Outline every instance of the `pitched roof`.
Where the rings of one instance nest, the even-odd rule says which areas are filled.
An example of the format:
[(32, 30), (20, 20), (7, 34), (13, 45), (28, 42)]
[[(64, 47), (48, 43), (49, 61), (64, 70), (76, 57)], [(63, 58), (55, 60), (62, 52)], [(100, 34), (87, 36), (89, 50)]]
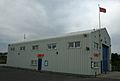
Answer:
[(68, 33), (65, 34), (65, 33), (61, 35), (54, 36), (50, 36), (46, 38), (39, 39), (31, 40), (27, 40), (15, 43), (12, 44), (17, 44), (29, 42), (35, 42), (36, 41), (49, 39), (60, 38), (70, 36), (78, 35), (87, 34), (97, 31), (104, 29), (106, 28), (102, 28), (100, 29), (92, 29), (90, 30), (80, 31)]
[(94, 29), (82, 31), (73, 32), (64, 34), (59, 36), (55, 36), (52, 38), (57, 37), (57, 38), (62, 37), (71, 36), (84, 34), (89, 34), (89, 33), (101, 30), (105, 29), (106, 28), (103, 28), (99, 29)]

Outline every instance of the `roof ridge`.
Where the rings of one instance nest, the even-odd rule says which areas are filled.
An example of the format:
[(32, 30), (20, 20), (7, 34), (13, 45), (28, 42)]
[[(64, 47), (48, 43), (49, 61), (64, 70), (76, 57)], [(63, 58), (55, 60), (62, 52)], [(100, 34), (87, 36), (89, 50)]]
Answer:
[(35, 39), (31, 40), (33, 39), (24, 41), (13, 43), (14, 44), (23, 43), (36, 41), (43, 40), (51, 39), (64, 37), (78, 35), (86, 34), (100, 30), (104, 29), (106, 28), (101, 28), (99, 29), (94, 29), (82, 31), (73, 32), (69, 33), (64, 33), (60, 35), (52, 36), (51, 36), (44, 38), (39, 39)]

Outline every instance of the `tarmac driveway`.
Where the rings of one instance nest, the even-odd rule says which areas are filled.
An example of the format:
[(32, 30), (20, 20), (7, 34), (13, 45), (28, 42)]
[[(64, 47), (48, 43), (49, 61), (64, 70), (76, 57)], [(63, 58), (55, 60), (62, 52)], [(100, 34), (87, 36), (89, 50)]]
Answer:
[(113, 79), (100, 77), (98, 78), (91, 78), (85, 77), (87, 78), (83, 77), (74, 75), (61, 74), (57, 73), (45, 72), (39, 72), (27, 70), (16, 69), (10, 68), (0, 67), (0, 81), (120, 81), (119, 79)]

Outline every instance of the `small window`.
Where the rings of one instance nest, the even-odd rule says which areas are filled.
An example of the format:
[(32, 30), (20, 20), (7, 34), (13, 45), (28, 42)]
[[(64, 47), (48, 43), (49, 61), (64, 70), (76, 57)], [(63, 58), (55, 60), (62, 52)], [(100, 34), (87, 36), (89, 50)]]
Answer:
[(52, 44), (48, 44), (48, 49), (56, 49), (56, 43), (50, 43)]
[(91, 68), (98, 68), (99, 66), (99, 62), (95, 62), (91, 61)]
[(10, 48), (11, 51), (15, 51), (15, 48), (13, 47)]
[(37, 65), (37, 60), (31, 60), (31, 65)]
[(56, 49), (56, 43), (53, 43), (52, 46), (53, 49)]
[(74, 42), (69, 42), (69, 48), (73, 48), (74, 46)]
[(34, 61), (35, 65), (37, 65), (37, 60)]
[(52, 48), (50, 43), (49, 45), (48, 43), (48, 49), (51, 49)]
[(69, 46), (67, 47), (72, 48), (79, 48), (80, 46), (80, 41), (77, 41), (73, 42), (69, 42)]
[(23, 47), (20, 47), (20, 50), (25, 50), (25, 46), (21, 46)]
[(80, 47), (80, 41), (76, 41), (78, 42), (75, 42), (75, 47)]
[(38, 45), (34, 45), (33, 47), (32, 45), (32, 50), (38, 50), (39, 48), (39, 46)]
[(45, 60), (44, 62), (44, 66), (48, 66), (48, 60)]
[(94, 67), (99, 67), (99, 66), (98, 62), (94, 62)]
[(91, 61), (91, 68), (94, 68), (94, 63), (95, 62)]

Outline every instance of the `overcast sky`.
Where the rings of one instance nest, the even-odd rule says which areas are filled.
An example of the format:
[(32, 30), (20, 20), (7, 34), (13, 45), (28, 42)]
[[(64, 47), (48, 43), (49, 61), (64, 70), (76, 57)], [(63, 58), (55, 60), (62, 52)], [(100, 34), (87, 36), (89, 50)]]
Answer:
[(7, 45), (10, 43), (18, 42), (23, 41), (24, 35), (25, 33), (26, 35), (27, 40), (34, 39), (39, 39), (51, 36), (64, 34), (65, 33), (78, 31), (82, 31), (84, 30), (98, 28), (98, 4), (107, 9), (107, 13), (101, 13), (101, 19), (102, 27), (106, 27), (110, 36), (112, 40), (112, 52), (115, 52), (120, 53), (120, 47), (119, 43), (120, 39), (120, 0), (0, 0), (0, 51), (2, 52), (7, 51)]

